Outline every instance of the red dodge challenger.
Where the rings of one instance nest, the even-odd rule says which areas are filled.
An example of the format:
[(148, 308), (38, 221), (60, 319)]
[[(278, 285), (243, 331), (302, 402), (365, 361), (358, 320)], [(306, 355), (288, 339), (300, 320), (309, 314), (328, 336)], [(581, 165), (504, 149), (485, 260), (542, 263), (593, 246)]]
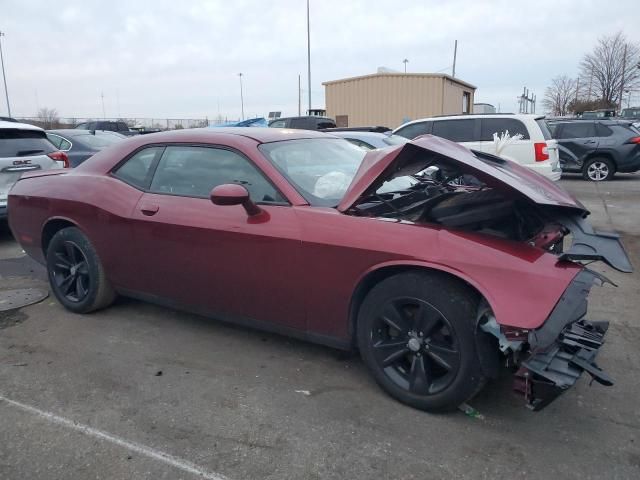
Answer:
[(345, 141), (319, 132), (257, 128), (197, 129), (138, 136), (103, 151), (73, 170), (36, 171), (24, 175), (11, 190), (8, 203), (10, 228), (26, 252), (47, 267), (51, 287), (59, 302), (72, 312), (87, 313), (110, 305), (118, 293), (339, 348), (357, 348), (376, 381), (389, 394), (405, 404), (428, 411), (452, 410), (472, 397), (506, 364), (514, 367), (514, 386), (531, 408), (538, 411), (574, 384), (584, 371), (604, 386), (613, 382), (594, 362), (609, 324), (585, 320), (589, 288), (607, 280), (580, 263), (600, 259), (619, 271), (631, 272), (630, 262), (616, 234), (595, 232), (586, 220), (588, 210), (559, 186), (514, 163), (427, 135), (404, 145), (366, 152)]

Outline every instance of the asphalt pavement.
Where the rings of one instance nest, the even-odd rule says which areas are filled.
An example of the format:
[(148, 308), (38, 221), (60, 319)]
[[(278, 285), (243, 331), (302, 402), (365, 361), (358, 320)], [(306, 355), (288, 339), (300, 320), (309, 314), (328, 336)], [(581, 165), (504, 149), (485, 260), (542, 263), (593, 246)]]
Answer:
[[(610, 320), (612, 324), (598, 362), (617, 382), (611, 389), (583, 380), (541, 413), (529, 412), (512, 392), (509, 375), (489, 384), (471, 404), (478, 413), (427, 414), (402, 405), (385, 395), (375, 384), (357, 356), (128, 299), (119, 299), (113, 307), (87, 316), (67, 312), (51, 297), (35, 305), (0, 313), (0, 479), (273, 479), (579, 478), (640, 479), (640, 274), (624, 275), (600, 264), (595, 267), (619, 285), (592, 289), (589, 318)], [(593, 212), (591, 220), (599, 229), (619, 231), (635, 266), (640, 268), (640, 174), (619, 176), (613, 181), (600, 184), (583, 182), (577, 175), (561, 182)], [(48, 289), (43, 269), (24, 255), (4, 226), (0, 227), (0, 291), (25, 287)]]

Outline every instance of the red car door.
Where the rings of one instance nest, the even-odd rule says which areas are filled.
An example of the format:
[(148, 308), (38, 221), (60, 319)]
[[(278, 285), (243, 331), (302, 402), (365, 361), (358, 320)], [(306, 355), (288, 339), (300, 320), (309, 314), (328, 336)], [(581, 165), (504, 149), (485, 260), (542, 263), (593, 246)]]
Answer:
[[(233, 320), (267, 322), (302, 330), (306, 328), (300, 255), (300, 228), (295, 214), (282, 195), (249, 160), (235, 151), (222, 148), (195, 146), (168, 146), (159, 161), (148, 192), (142, 196), (132, 215), (136, 256), (134, 260), (138, 278), (136, 290), (164, 301)], [(238, 183), (245, 186), (253, 199), (267, 213), (257, 218), (248, 216), (242, 205), (220, 206), (212, 204), (208, 195), (214, 186), (227, 183)]]

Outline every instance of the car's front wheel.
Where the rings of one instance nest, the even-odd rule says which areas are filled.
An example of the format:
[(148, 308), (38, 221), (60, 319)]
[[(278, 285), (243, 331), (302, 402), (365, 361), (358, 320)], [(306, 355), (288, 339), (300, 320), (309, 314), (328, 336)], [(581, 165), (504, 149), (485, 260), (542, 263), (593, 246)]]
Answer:
[(604, 181), (611, 180), (615, 173), (615, 168), (613, 164), (609, 159), (600, 157), (588, 159), (583, 168), (583, 175), (584, 179), (594, 181)]
[(395, 275), (384, 280), (372, 289), (364, 300), (358, 316), (358, 346), (364, 361), (381, 387), (394, 398), (413, 407), (429, 411), (442, 411), (454, 409), (478, 393), (486, 381), (477, 353), (475, 337), (476, 333), (475, 323), (478, 301), (474, 294), (460, 282), (443, 274), (414, 272)]
[(106, 307), (112, 303), (116, 295), (106, 276), (99, 258), (93, 246), (85, 235), (77, 227), (68, 227), (57, 232), (52, 238), (48, 246), (46, 258), (49, 281), (53, 292), (60, 303), (66, 308), (76, 313), (86, 313)]

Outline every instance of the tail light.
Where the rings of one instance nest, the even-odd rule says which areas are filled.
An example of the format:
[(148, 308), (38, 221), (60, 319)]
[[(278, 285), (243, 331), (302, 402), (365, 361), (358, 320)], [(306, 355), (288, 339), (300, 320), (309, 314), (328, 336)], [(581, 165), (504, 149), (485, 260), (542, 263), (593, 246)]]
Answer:
[(535, 159), (536, 163), (537, 162), (545, 161), (549, 159), (547, 144), (543, 142), (539, 143), (534, 143)]
[(62, 168), (70, 168), (70, 165), (69, 160), (67, 154), (61, 151), (57, 151), (49, 154), (48, 153), (49, 158), (50, 158), (61, 164)]
[(640, 144), (640, 137), (634, 137), (630, 139), (626, 142), (629, 143), (636, 144)]

